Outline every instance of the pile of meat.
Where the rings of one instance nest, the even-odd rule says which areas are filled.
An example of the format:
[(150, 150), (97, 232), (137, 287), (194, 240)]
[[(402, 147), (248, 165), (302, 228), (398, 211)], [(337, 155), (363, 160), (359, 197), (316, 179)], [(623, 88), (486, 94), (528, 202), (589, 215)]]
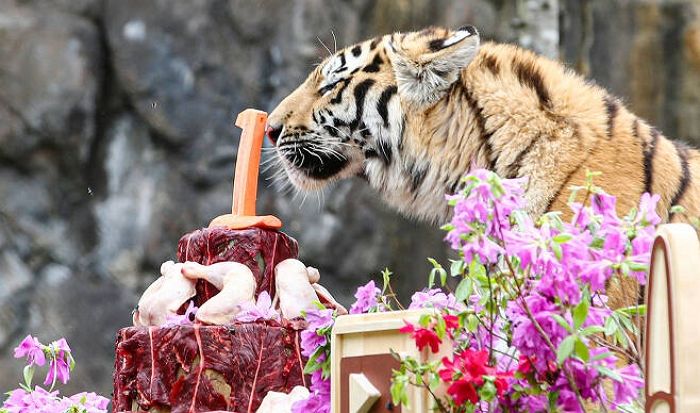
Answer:
[[(300, 352), (299, 333), (303, 325), (299, 317), (304, 310), (313, 308), (317, 300), (344, 311), (318, 283), (318, 271), (296, 260), (298, 248), (295, 240), (280, 232), (254, 228), (238, 230), (210, 228), (195, 231), (182, 237), (178, 246), (178, 263), (168, 262), (161, 267), (161, 276), (144, 293), (134, 314), (134, 326), (120, 330), (117, 336), (114, 381), (113, 411), (150, 412), (197, 412), (216, 411), (255, 412), (265, 396), (270, 391), (288, 393), (297, 385), (307, 385), (303, 372), (304, 360)], [(271, 298), (271, 306), (281, 317), (243, 322), (235, 321), (241, 309), (254, 307), (261, 294)]]

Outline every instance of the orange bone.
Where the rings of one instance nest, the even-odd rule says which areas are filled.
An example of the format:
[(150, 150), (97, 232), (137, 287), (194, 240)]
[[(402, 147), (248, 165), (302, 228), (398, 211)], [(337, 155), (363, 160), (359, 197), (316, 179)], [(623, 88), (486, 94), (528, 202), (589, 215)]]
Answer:
[(280, 229), (283, 223), (276, 217), (270, 215), (257, 217), (256, 212), (257, 186), (262, 145), (264, 136), (267, 117), (265, 112), (252, 109), (246, 109), (238, 115), (235, 125), (242, 128), (238, 151), (233, 186), (233, 192), (232, 213), (220, 216), (211, 221), (209, 227), (226, 227), (232, 229), (241, 229), (251, 227), (257, 227), (271, 229)]

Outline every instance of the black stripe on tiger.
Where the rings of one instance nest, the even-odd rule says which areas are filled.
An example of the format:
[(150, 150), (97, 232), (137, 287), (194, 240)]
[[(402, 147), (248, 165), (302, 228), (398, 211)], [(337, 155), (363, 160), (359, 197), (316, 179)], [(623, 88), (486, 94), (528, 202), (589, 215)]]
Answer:
[(490, 143), (490, 139), (493, 133), (488, 131), (486, 127), (486, 122), (481, 108), (469, 89), (463, 84), (461, 80), (456, 81), (460, 90), (457, 92), (462, 94), (466, 100), (472, 114), (474, 115), (479, 131), (480, 138), (485, 157), (488, 163), (487, 167), (491, 170), (494, 170), (495, 163), (492, 159), (492, 148)]
[[(671, 201), (670, 206), (671, 207), (678, 205), (686, 191), (691, 178), (688, 161), (688, 146), (681, 142), (677, 141), (672, 141), (675, 147), (679, 160), (681, 168), (681, 175), (679, 181), (678, 187)], [(673, 218), (674, 213), (670, 213), (669, 220)]]
[(366, 96), (371, 87), (375, 84), (375, 80), (371, 79), (365, 79), (365, 80), (356, 85), (353, 90), (353, 94), (355, 99), (355, 103), (356, 109), (355, 119), (349, 123), (349, 126), (352, 131), (356, 130), (361, 121), (364, 111), (364, 105)]
[(489, 54), (485, 54), (482, 59), (482, 65), (488, 69), (493, 75), (497, 75), (500, 71), (500, 64), (498, 61), (497, 57)]
[(652, 128), (650, 134), (650, 140), (646, 143), (643, 154), (644, 178), (644, 192), (652, 193), (653, 181), (653, 162), (656, 151), (656, 147), (660, 133), (656, 128)]
[(422, 184), (427, 174), (427, 167), (418, 167), (415, 163), (411, 163), (408, 168), (409, 173), (411, 178), (411, 191), (415, 194), (418, 189)]
[(516, 157), (514, 161), (505, 169), (507, 169), (506, 178), (511, 179), (516, 178), (522, 166), (523, 161), (525, 157), (529, 154), (533, 146), (540, 140), (541, 134), (532, 139), (529, 143)]
[(338, 92), (330, 101), (331, 104), (339, 104), (342, 100), (342, 96), (344, 92), (350, 83), (352, 79), (344, 79), (340, 81), (342, 83), (341, 87)]
[(552, 105), (551, 97), (548, 90), (545, 85), (544, 79), (536, 66), (534, 62), (526, 62), (519, 60), (514, 60), (513, 64), (513, 68), (520, 83), (530, 88), (535, 92), (542, 107), (551, 109)]
[(380, 67), (384, 62), (379, 53), (377, 53), (370, 64), (365, 66), (362, 70), (364, 72), (370, 73), (374, 73), (379, 72), (380, 68)]
[[(566, 178), (564, 179), (554, 195), (550, 200), (545, 211), (546, 212), (550, 211), (555, 201), (560, 197), (562, 192), (568, 184), (573, 177), (575, 173), (579, 171), (584, 165), (587, 161), (591, 155), (591, 151), (587, 151), (585, 156), (579, 164), (567, 174)], [(576, 128), (577, 134), (578, 136), (578, 128)]]
[(381, 94), (377, 102), (377, 110), (379, 114), (383, 121), (384, 127), (388, 128), (389, 124), (388, 109), (388, 104), (390, 100), (397, 92), (397, 86), (393, 85), (386, 88)]
[(383, 139), (377, 139), (377, 149), (376, 151), (379, 157), (387, 167), (391, 164), (393, 156), (392, 148), (389, 142)]
[(605, 96), (605, 104), (607, 116), (607, 135), (609, 139), (612, 139), (614, 130), (615, 123), (614, 123), (619, 111), (619, 104), (616, 99), (609, 96)]

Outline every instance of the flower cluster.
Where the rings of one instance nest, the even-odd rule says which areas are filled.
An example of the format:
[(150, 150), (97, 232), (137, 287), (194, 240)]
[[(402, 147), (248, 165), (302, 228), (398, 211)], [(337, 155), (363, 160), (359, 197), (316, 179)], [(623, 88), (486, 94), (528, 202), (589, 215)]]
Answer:
[[(310, 392), (309, 398), (296, 402), (292, 408), (292, 413), (302, 413), (309, 412), (326, 413), (330, 412), (330, 339), (331, 331), (337, 315), (333, 310), (327, 309), (317, 302), (319, 309), (305, 312), (304, 316), (307, 326), (301, 333), (301, 343), (302, 355), (308, 359), (303, 373), (311, 375), (309, 388)], [(395, 298), (394, 292), (387, 293), (391, 288), (389, 282), (391, 274), (387, 269), (383, 273), (384, 285), (382, 289), (378, 288), (373, 280), (358, 288), (354, 296), (356, 300), (351, 306), (350, 313), (357, 314), (386, 311), (392, 309), (390, 298)]]
[(608, 411), (631, 411), (640, 409), (638, 398), (643, 382), (640, 369), (639, 323), (645, 309), (642, 305), (623, 306), (621, 298), (638, 296), (634, 287), (608, 297), (608, 287), (645, 283), (655, 229), (660, 220), (655, 211), (659, 197), (644, 193), (638, 207), (623, 217), (618, 217), (616, 201), (593, 184), (594, 174), (589, 173), (585, 185), (572, 188), (568, 215), (554, 211), (535, 218), (525, 212), (524, 180), (505, 180), (487, 170), (478, 170), (465, 177), (460, 192), (447, 198), (455, 213), (447, 226), (446, 240), (460, 255), (461, 260), (453, 261), (448, 273), (459, 280), (452, 295), (434, 287), (436, 273), (443, 288), (448, 288), (447, 271), (434, 260), (428, 290), (414, 295), (411, 308), (431, 308), (435, 310), (429, 321), (422, 319), (419, 325), (408, 324), (401, 331), (411, 335), (419, 349), (429, 348), (435, 354), (448, 343), (453, 357), (424, 361), (404, 357), (393, 378), (392, 393), (395, 402), (404, 402), (407, 384), (425, 387), (435, 394), (438, 387), (446, 388), (446, 397), (436, 399), (437, 411), (543, 411), (582, 412), (589, 403)]
[[(109, 400), (94, 393), (81, 393), (68, 397), (61, 397), (58, 390), (53, 390), (58, 380), (65, 385), (70, 378), (70, 372), (75, 364), (69, 345), (63, 337), (45, 346), (36, 338), (29, 335), (14, 349), (14, 358), (25, 358), (27, 363), (24, 369), (24, 383), (20, 383), (20, 388), (8, 392), (9, 397), (5, 400), (0, 408), (0, 413), (106, 413)], [(32, 380), (36, 367), (42, 367), (48, 362), (47, 373), (44, 382), (45, 386), (51, 385), (48, 390), (38, 386), (32, 387)]]
[(301, 332), (301, 351), (303, 356), (308, 358), (304, 371), (305, 374), (311, 374), (309, 387), (310, 395), (308, 399), (297, 401), (292, 407), (292, 413), (316, 412), (323, 413), (330, 413), (330, 334), (336, 315), (333, 310), (323, 309), (307, 311), (303, 316), (308, 324), (305, 330)]

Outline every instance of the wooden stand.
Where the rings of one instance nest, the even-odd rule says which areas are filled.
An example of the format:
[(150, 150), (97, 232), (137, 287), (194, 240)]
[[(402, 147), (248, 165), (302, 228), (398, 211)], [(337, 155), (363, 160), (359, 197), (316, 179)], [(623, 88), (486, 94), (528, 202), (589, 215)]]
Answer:
[(646, 346), (645, 353), (646, 376), (645, 391), (646, 400), (645, 411), (649, 413), (687, 413), (700, 412), (700, 320), (698, 316), (700, 299), (700, 243), (696, 232), (691, 226), (684, 224), (667, 224), (659, 227), (653, 249), (646, 301), (648, 305), (645, 339)]
[(411, 356), (424, 361), (439, 359), (451, 353), (451, 347), (446, 342), (442, 346), (443, 351), (437, 354), (432, 354), (426, 349), (422, 352), (418, 351), (412, 337), (397, 330), (405, 325), (404, 320), (416, 324), (420, 316), (431, 310), (409, 310), (383, 313), (348, 315), (338, 317), (332, 330), (331, 353), (331, 412), (336, 413), (380, 413), (414, 413), (431, 411), (432, 402), (427, 391), (412, 386), (408, 388), (410, 407), (392, 406), (389, 392), (392, 369), (399, 368), (399, 363), (390, 353), (390, 349), (404, 356)]

